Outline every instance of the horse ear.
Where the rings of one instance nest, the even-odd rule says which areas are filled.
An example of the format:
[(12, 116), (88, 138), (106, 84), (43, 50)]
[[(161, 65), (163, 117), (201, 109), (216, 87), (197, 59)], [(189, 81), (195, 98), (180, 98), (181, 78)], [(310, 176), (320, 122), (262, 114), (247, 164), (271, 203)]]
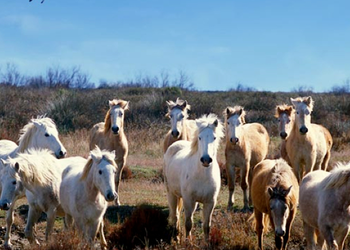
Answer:
[(230, 114), (230, 110), (227, 106), (226, 111), (227, 118)]
[(272, 197), (274, 192), (272, 187), (269, 187), (268, 189), (268, 193), (270, 197)]
[(294, 107), (296, 107), (297, 99), (291, 98), (290, 97), (291, 103), (292, 103)]
[(17, 173), (19, 173), (20, 169), (19, 163), (17, 162), (16, 161), (14, 168)]
[(181, 106), (181, 109), (184, 110), (185, 109), (187, 105), (187, 101), (185, 100)]
[(309, 95), (306, 99), (306, 104), (309, 106), (312, 101), (312, 97), (310, 96)]
[(130, 109), (129, 108), (129, 101), (127, 101), (123, 109), (126, 110)]
[(292, 188), (292, 184), (288, 189), (283, 191), (283, 195), (286, 196), (289, 194)]
[(109, 100), (108, 103), (109, 107), (111, 108), (113, 105), (113, 101)]

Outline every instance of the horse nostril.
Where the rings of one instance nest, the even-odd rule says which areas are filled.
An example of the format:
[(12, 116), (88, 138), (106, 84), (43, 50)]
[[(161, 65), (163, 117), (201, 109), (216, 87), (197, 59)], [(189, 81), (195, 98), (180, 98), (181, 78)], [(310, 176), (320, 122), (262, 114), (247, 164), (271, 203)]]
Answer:
[(10, 206), (9, 203), (4, 203), (0, 205), (0, 208), (4, 210), (8, 210)]
[(201, 156), (200, 160), (203, 164), (204, 161), (204, 158), (202, 157)]
[(235, 143), (238, 143), (239, 142), (239, 138), (236, 137), (235, 139)]
[(285, 231), (283, 230), (276, 230), (275, 233), (277, 236), (281, 237), (285, 235)]

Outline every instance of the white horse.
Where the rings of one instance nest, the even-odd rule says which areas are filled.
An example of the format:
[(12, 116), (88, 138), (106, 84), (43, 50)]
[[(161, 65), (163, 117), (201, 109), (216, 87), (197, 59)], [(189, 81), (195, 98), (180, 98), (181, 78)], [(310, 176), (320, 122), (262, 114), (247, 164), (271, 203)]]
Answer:
[(115, 184), (114, 177), (118, 168), (114, 160), (115, 152), (102, 151), (97, 147), (90, 152), (90, 157), (86, 164), (76, 163), (67, 167), (62, 174), (62, 181), (60, 189), (61, 205), (65, 213), (65, 220), (68, 227), (72, 225), (73, 221), (79, 232), (92, 244), (99, 230), (101, 247), (106, 249), (107, 245), (103, 231), (103, 218), (109, 202), (115, 200), (118, 196), (115, 190)]
[(55, 124), (50, 118), (46, 117), (39, 117), (36, 119), (31, 119), (31, 121), (21, 129), (20, 134), (18, 147), (15, 148), (16, 144), (8, 140), (0, 140), (0, 158), (4, 158), (8, 156), (15, 157), (17, 153), (22, 153), (31, 148), (45, 148), (51, 150), (57, 158), (63, 158), (66, 154), (66, 150), (60, 141), (58, 136), (58, 132)]
[(179, 231), (179, 214), (181, 210), (182, 202), (184, 205), (185, 219), (186, 237), (191, 237), (192, 217), (196, 207), (197, 202), (203, 203), (203, 215), (204, 221), (203, 225), (205, 240), (209, 240), (209, 234), (212, 214), (217, 201), (221, 182), (219, 166), (217, 160), (217, 150), (219, 146), (220, 140), (224, 135), (222, 124), (214, 113), (207, 116), (203, 116), (196, 120), (197, 128), (191, 141), (180, 140), (174, 143), (170, 146), (164, 156), (164, 173), (170, 213), (169, 217), (170, 223), (174, 225)]
[[(59, 158), (65, 157), (66, 153), (66, 150), (59, 139), (57, 129), (55, 124), (50, 118), (46, 117), (40, 117), (33, 119), (26, 125), (23, 128), (20, 132), (19, 145), (11, 141), (7, 140), (0, 140), (0, 159), (7, 159), (7, 157), (15, 157), (18, 153), (22, 153), (26, 152), (26, 150), (35, 148), (40, 149), (40, 148), (47, 149), (53, 152), (56, 157)], [(22, 186), (17, 186), (14, 199), (11, 203), (3, 203), (4, 206), (0, 206), (0, 209), (8, 210), (6, 214), (6, 227), (5, 240), (4, 247), (11, 247), (11, 229), (13, 222), (14, 217), (14, 213), (15, 201), (25, 195), (24, 190)], [(0, 161), (0, 170), (1, 172), (2, 165)], [(2, 178), (1, 173), (0, 174), (0, 178)], [(6, 206), (10, 204), (9, 208)], [(1, 185), (0, 187), (0, 193), (1, 191)]]
[(42, 149), (40, 150), (28, 150), (28, 153), (20, 153), (14, 158), (9, 157), (7, 160), (1, 160), (4, 166), (1, 172), (2, 192), (0, 200), (2, 204), (7, 203), (7, 207), (11, 207), (16, 199), (16, 191), (24, 189), (29, 205), (29, 209), (27, 222), (25, 230), (25, 235), (28, 239), (30, 243), (38, 243), (33, 234), (33, 227), (39, 218), (42, 212), (46, 212), (47, 216), (46, 239), (47, 240), (52, 230), (56, 216), (56, 214), (60, 216), (64, 215), (59, 205), (59, 190), (61, 179), (61, 175), (63, 170), (59, 162), (51, 153), (51, 151)]

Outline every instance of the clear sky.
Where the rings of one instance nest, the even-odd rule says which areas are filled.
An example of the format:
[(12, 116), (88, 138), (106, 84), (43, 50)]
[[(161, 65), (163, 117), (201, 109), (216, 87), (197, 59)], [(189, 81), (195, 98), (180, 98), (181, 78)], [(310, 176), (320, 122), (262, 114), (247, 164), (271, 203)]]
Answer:
[(311, 88), (315, 91), (329, 91), (333, 85), (343, 85), (350, 77), (350, 0), (231, 0), (224, 1), (182, 0), (47, 0), (42, 5), (40, 0), (7, 0), (0, 3), (0, 65), (3, 69), (7, 62), (16, 64), (21, 73), (32, 76), (45, 74), (47, 68), (57, 65), (64, 68), (78, 66), (91, 76), (91, 81), (98, 83), (102, 80), (110, 82), (125, 81), (138, 75), (159, 76), (161, 72), (167, 72), (175, 77), (181, 70), (188, 75), (198, 90), (227, 90), (240, 84), (260, 90), (275, 91), (289, 91), (301, 87)]

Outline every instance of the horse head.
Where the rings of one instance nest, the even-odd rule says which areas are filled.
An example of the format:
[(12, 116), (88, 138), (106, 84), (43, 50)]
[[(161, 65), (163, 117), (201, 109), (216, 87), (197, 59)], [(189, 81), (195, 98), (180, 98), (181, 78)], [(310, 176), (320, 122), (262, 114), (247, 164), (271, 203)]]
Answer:
[(26, 125), (21, 131), (21, 135), (19, 141), (19, 152), (23, 152), (30, 148), (34, 148), (47, 149), (53, 152), (57, 159), (65, 157), (67, 152), (65, 148), (61, 142), (59, 138), (58, 133), (56, 126), (53, 121), (49, 118), (45, 117), (41, 117), (36, 119), (32, 119), (31, 122)]
[(269, 187), (268, 189), (268, 193), (270, 197), (270, 203), (269, 201), (272, 220), (274, 224), (275, 232), (276, 236), (283, 237), (286, 232), (286, 227), (288, 218), (290, 213), (290, 209), (287, 201), (287, 197), (293, 187), (291, 185), (290, 187), (285, 189), (281, 186), (276, 186), (278, 187)]
[(187, 119), (188, 115), (188, 110), (190, 110), (190, 106), (187, 102), (186, 100), (181, 100), (177, 98), (176, 102), (171, 101), (167, 101), (168, 111), (167, 116), (170, 118), (171, 122), (171, 135), (176, 139), (178, 139), (181, 135), (184, 128), (184, 120)]
[(12, 171), (9, 166), (10, 162), (1, 159), (1, 163), (3, 166), (0, 173), (0, 181), (2, 189), (1, 195), (0, 198), (0, 209), (7, 210), (9, 210), (12, 204), (15, 200), (18, 195), (24, 192), (24, 188), (22, 184), (22, 183), (17, 175), (13, 175)]
[(90, 156), (92, 160), (92, 165), (90, 171), (93, 171), (93, 182), (95, 186), (96, 186), (107, 201), (114, 201), (118, 196), (115, 186), (115, 178), (119, 178), (116, 176), (117, 166), (114, 160), (115, 155), (114, 151), (110, 152), (103, 150), (102, 152), (97, 146), (94, 150), (90, 152)]
[(294, 119), (293, 115), (293, 106), (284, 104), (285, 105), (278, 105), (276, 108), (276, 109), (275, 117), (278, 119), (279, 125), (280, 136), (283, 140), (287, 138), (289, 133), (292, 128), (293, 120)]
[(291, 98), (291, 101), (295, 109), (296, 114), (295, 118), (296, 116), (295, 122), (296, 122), (299, 129), (299, 132), (303, 135), (305, 135), (308, 131), (308, 126), (310, 126), (311, 122), (311, 113), (313, 109), (313, 105), (314, 101), (313, 101), (311, 96), (307, 96), (309, 97), (302, 97), (294, 98), (296, 99)]
[(213, 114), (209, 114), (208, 116), (204, 116), (196, 121), (198, 129), (197, 132), (197, 137), (193, 139), (197, 141), (197, 148), (199, 152), (201, 164), (205, 167), (209, 167), (215, 158), (216, 159), (218, 145), (221, 138), (223, 137), (222, 126), (221, 122), (217, 118), (217, 116)]
[(239, 143), (241, 134), (240, 135), (241, 129), (241, 125), (245, 124), (245, 112), (242, 106), (236, 106), (234, 107), (227, 107), (224, 112), (224, 115), (226, 119), (226, 128), (227, 138), (230, 142), (231, 143), (235, 145)]
[(110, 109), (108, 114), (110, 119), (110, 126), (111, 130), (114, 135), (119, 135), (120, 131), (123, 129), (124, 123), (124, 113), (129, 107), (129, 102), (121, 100), (111, 100), (113, 101), (109, 101), (109, 103)]

